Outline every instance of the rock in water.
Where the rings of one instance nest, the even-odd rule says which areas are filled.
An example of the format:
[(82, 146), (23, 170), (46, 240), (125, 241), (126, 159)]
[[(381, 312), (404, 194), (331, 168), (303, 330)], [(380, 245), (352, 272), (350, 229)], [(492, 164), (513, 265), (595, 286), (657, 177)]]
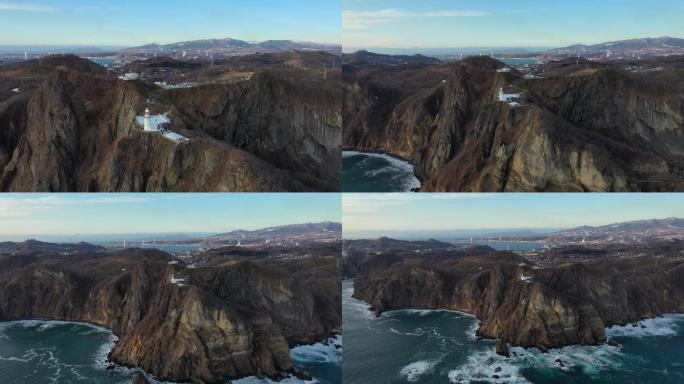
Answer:
[(302, 370), (296, 372), (296, 377), (301, 380), (305, 381), (309, 381), (313, 379), (312, 378), (311, 374), (308, 371)]
[(496, 345), (496, 353), (501, 356), (510, 357), (508, 346), (508, 345), (505, 341), (501, 340), (499, 340)]
[(143, 373), (139, 373), (137, 374), (136, 374), (132, 381), (132, 384), (150, 384), (148, 380)]

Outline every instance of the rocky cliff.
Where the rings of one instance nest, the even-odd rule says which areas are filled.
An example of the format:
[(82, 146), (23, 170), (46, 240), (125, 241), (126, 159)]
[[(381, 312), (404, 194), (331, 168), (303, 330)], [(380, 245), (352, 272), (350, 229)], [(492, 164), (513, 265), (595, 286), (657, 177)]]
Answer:
[[(655, 75), (651, 72), (633, 73), (613, 65), (584, 63), (564, 68), (563, 75), (548, 64), (545, 78), (528, 79), (516, 71), (498, 72), (505, 64), (485, 57), (466, 58), (457, 64), (409, 66), (346, 65), (344, 69), (345, 88), (343, 144), (348, 147), (385, 150), (411, 160), (425, 191), (651, 191), (684, 190), (684, 105), (683, 70), (674, 64)], [(515, 85), (521, 94), (519, 107), (499, 100), (498, 90)]]
[[(339, 331), (341, 319), (339, 275), (336, 256), (289, 261), (250, 262), (234, 261), (209, 268), (188, 269), (178, 264), (169, 264), (170, 255), (157, 251), (131, 250), (103, 256), (45, 256), (38, 258), (26, 256), (31, 262), (0, 270), (0, 320), (35, 319), (55, 319), (87, 322), (110, 328), (120, 339), (109, 356), (114, 361), (124, 365), (140, 367), (162, 379), (203, 383), (222, 383), (231, 378), (253, 375), (276, 377), (282, 372), (293, 371), (288, 349), (295, 344), (319, 341)], [(173, 282), (172, 277), (185, 280)]]
[(542, 350), (574, 344), (594, 345), (606, 341), (605, 327), (616, 324), (624, 324), (670, 312), (684, 312), (684, 262), (680, 258), (662, 259), (656, 264), (652, 258), (602, 260), (588, 263), (566, 263), (543, 269), (529, 268), (518, 255), (508, 252), (492, 252), (487, 255), (467, 256), (443, 253), (418, 256), (409, 254), (369, 255), (360, 265), (354, 283), (354, 296), (371, 304), (377, 315), (387, 310), (407, 308), (448, 309), (474, 314), (481, 322), (477, 334), (483, 337), (502, 340), (513, 345), (538, 348)]
[[(334, 86), (334, 76), (327, 82), (303, 69), (263, 69), (242, 82), (209, 84), (181, 90), (163, 90), (143, 82), (125, 82), (109, 74), (102, 68), (75, 57), (65, 56), (0, 68), (0, 83), (30, 78), (20, 94), (0, 102), (0, 189), (8, 191), (339, 191), (339, 177), (341, 122), (339, 87)], [(135, 121), (148, 106), (154, 113), (170, 113), (170, 129), (190, 137), (190, 143), (178, 145), (158, 135), (143, 134)]]

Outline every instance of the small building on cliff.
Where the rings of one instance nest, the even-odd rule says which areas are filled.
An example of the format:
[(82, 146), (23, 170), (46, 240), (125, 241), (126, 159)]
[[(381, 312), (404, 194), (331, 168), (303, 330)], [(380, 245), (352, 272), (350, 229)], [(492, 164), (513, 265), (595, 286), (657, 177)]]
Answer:
[(140, 78), (139, 73), (134, 72), (131, 72), (127, 73), (123, 74), (125, 75), (119, 76), (119, 79), (126, 81), (138, 80)]
[(499, 90), (499, 96), (498, 98), (500, 102), (506, 102), (515, 107), (520, 105), (519, 101), (522, 91), (516, 88), (512, 87), (501, 87)]
[(190, 140), (184, 136), (175, 132), (170, 131), (163, 126), (171, 122), (168, 116), (170, 112), (160, 115), (151, 116), (149, 108), (146, 108), (144, 116), (139, 116), (135, 119), (142, 128), (143, 133), (158, 134), (176, 144), (181, 144), (188, 143)]

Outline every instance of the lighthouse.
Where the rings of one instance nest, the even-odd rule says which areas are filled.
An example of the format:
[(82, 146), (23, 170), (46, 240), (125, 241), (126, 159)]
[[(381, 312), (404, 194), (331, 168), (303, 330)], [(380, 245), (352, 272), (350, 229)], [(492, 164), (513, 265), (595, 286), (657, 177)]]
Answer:
[(153, 130), (151, 127), (150, 122), (150, 112), (149, 108), (146, 108), (145, 110), (144, 121), (144, 131), (149, 132)]

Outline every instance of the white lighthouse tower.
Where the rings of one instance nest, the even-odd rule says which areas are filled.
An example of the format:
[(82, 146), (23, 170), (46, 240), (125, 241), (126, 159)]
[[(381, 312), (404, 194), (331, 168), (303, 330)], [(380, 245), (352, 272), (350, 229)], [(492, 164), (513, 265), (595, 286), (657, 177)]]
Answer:
[(146, 108), (145, 110), (144, 121), (144, 131), (149, 132), (153, 131), (153, 130), (150, 123), (150, 112), (149, 108)]

